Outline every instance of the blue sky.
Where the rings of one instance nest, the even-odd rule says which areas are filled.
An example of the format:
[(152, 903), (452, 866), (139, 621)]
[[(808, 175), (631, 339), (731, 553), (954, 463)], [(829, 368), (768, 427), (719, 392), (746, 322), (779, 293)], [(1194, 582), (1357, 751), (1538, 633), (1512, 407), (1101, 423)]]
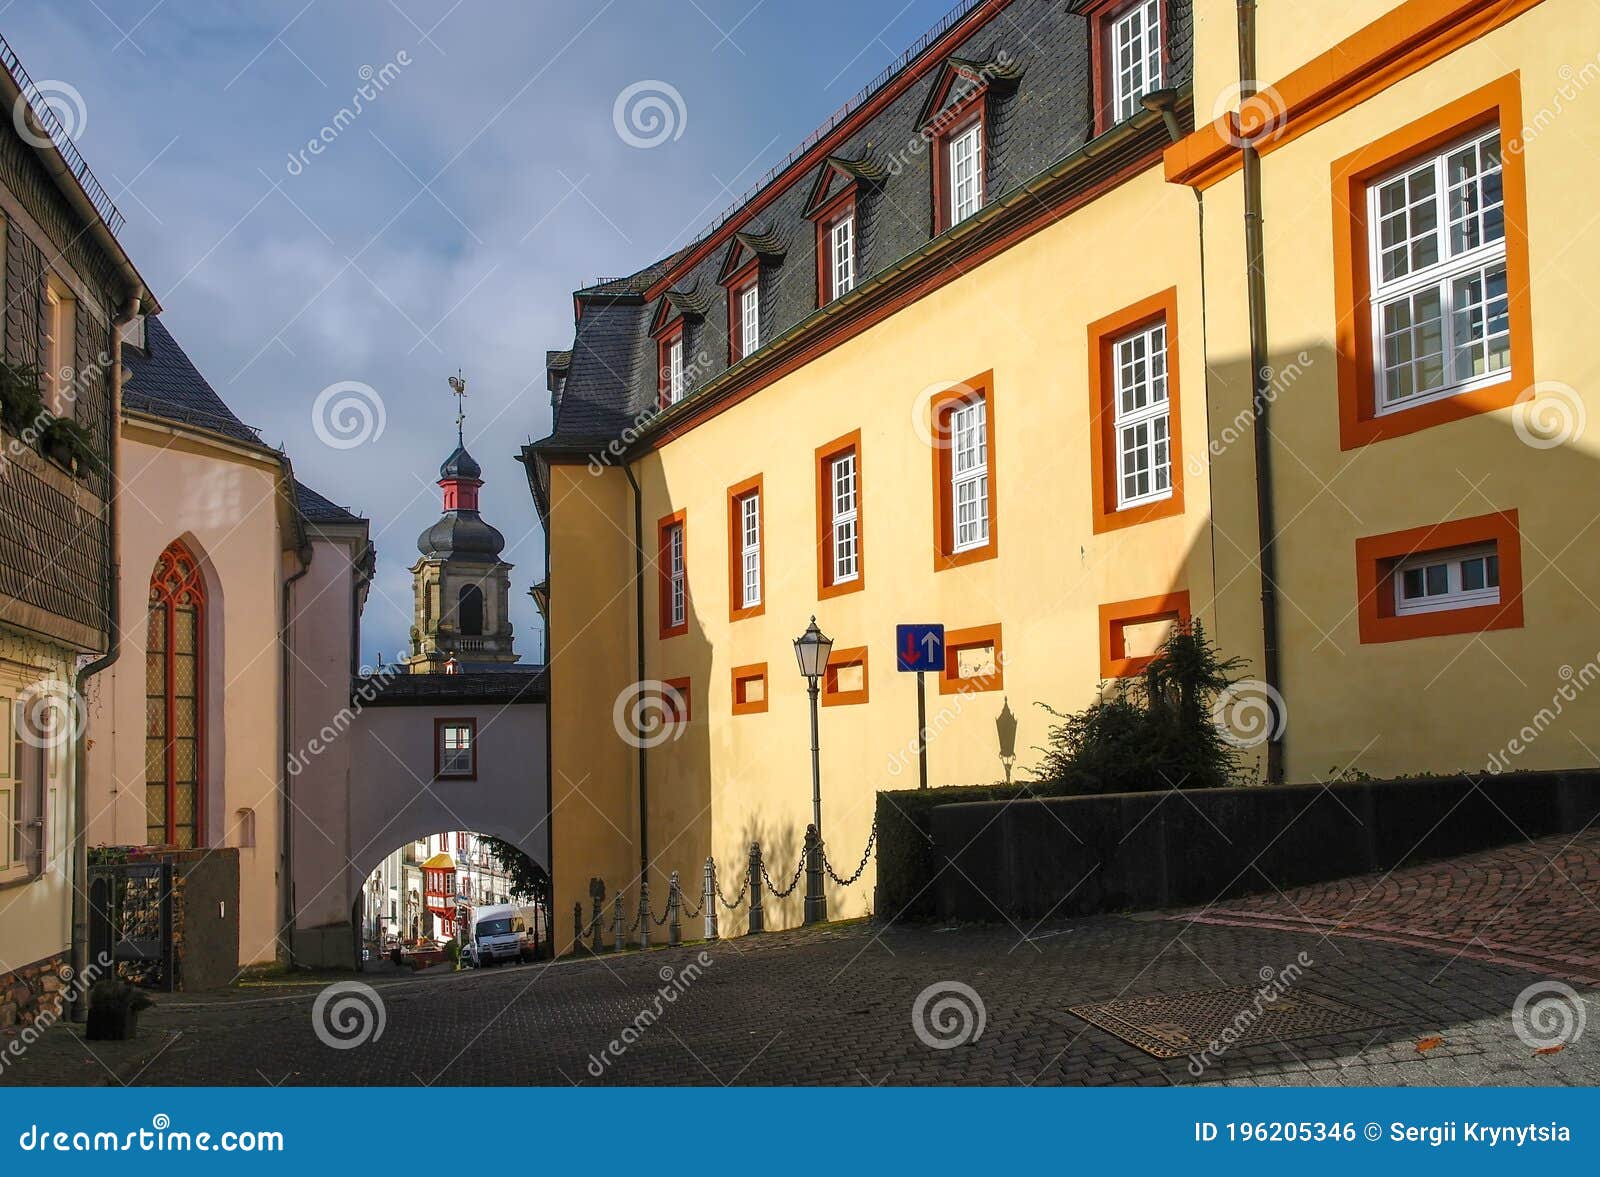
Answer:
[[(447, 376), (462, 367), (469, 380), (467, 444), (485, 468), (484, 515), (507, 535), (519, 651), (526, 661), (543, 657), (537, 614), (525, 591), (542, 569), (541, 535), (515, 449), (549, 428), (542, 354), (571, 342), (571, 290), (595, 279), (634, 271), (687, 241), (946, 12), (955, 0), (863, 4), (837, 0), (591, 0), (585, 3), (472, 0), (62, 0), (50, 5), (0, 1), (0, 28), (40, 88), (68, 95), (79, 147), (128, 220), (120, 236), (164, 306), (166, 324), (240, 417), (289, 451), (301, 480), (372, 519), (380, 572), (365, 613), (364, 658), (391, 657), (405, 646), (416, 536), (439, 514), (436, 469), (453, 444)], [(383, 402), (383, 433), (343, 450), (320, 441), (312, 412), (323, 389), (346, 380), (369, 385)], [(640, 82), (667, 82), (682, 98), (677, 133), (654, 147), (630, 146), (612, 123), (617, 95)], [(345, 126), (335, 120), (371, 75), (389, 79)], [(300, 152), (333, 130), (320, 155)]]

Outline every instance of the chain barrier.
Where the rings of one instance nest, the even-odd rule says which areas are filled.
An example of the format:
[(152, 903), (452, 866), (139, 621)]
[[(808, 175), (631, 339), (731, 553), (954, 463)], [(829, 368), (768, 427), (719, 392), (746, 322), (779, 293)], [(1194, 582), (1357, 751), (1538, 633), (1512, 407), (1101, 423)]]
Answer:
[(835, 871), (827, 856), (825, 842), (821, 846), (823, 865), (828, 876), (839, 886), (849, 886), (855, 883), (862, 875), (870, 859), (878, 831), (875, 820), (870, 828), (869, 837), (857, 868), (848, 878), (842, 878)]
[(680, 911), (683, 918), (691, 919), (698, 918), (701, 914), (704, 906), (705, 898), (704, 892), (702, 889), (701, 901), (700, 905), (693, 908), (688, 907), (681, 885), (678, 892), (679, 898)]
[(761, 874), (771, 894), (777, 898), (786, 898), (795, 891), (804, 872), (805, 856), (802, 852), (798, 859), (794, 875), (787, 889), (780, 888), (772, 879), (767, 870), (764, 855), (761, 861)]
[(723, 896), (720, 890), (720, 883), (717, 879), (714, 864), (713, 869), (713, 888), (718, 899), (728, 911), (735, 910), (742, 905), (748, 893), (751, 875), (747, 869), (744, 881), (736, 898), (730, 902)]

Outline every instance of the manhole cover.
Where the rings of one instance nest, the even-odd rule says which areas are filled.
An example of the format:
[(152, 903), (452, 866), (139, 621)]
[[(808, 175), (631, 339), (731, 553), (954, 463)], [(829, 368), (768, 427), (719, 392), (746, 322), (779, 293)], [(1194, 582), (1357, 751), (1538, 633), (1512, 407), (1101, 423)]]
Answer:
[(1309, 991), (1297, 990), (1275, 995), (1244, 986), (1188, 993), (1134, 998), (1070, 1007), (1069, 1012), (1158, 1058), (1175, 1058), (1200, 1053), (1217, 1041), (1233, 1046), (1311, 1037), (1382, 1025), (1384, 1020), (1370, 1012)]

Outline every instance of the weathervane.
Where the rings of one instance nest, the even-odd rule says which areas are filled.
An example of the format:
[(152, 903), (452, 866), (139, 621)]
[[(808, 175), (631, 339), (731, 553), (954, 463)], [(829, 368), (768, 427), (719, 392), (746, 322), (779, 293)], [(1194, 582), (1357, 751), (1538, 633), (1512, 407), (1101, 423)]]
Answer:
[(448, 383), (458, 401), (458, 408), (456, 420), (458, 428), (458, 445), (464, 445), (463, 435), (464, 411), (464, 398), (466, 394), (466, 383), (459, 368), (456, 376), (448, 377)]

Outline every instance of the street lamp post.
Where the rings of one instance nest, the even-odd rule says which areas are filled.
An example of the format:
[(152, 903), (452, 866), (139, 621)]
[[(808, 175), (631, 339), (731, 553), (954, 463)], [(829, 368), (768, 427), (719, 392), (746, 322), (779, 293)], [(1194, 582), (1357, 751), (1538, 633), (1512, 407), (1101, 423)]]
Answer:
[(810, 704), (813, 820), (806, 840), (807, 872), (807, 887), (804, 905), (804, 923), (809, 924), (827, 922), (826, 901), (823, 889), (819, 739), (818, 735), (819, 681), (826, 672), (833, 641), (820, 630), (813, 615), (805, 632), (793, 641), (800, 671), (807, 680)]

